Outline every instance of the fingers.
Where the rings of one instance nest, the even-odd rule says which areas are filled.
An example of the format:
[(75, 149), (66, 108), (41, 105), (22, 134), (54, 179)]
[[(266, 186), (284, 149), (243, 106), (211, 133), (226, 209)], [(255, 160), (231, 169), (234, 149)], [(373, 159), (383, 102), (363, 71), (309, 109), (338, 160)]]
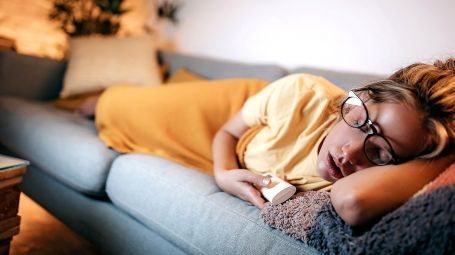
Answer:
[(262, 197), (261, 193), (259, 191), (249, 184), (244, 183), (246, 184), (244, 185), (249, 185), (247, 186), (245, 191), (246, 193), (246, 199), (244, 200), (248, 201), (260, 209), (261, 209), (265, 206), (265, 202), (266, 202)]
[(242, 187), (244, 191), (244, 194), (246, 199), (244, 200), (248, 201), (260, 209), (264, 208), (265, 201), (262, 196), (262, 194), (252, 185), (256, 185), (258, 187), (267, 187), (270, 183), (272, 178), (268, 176), (264, 176), (253, 173), (249, 171), (245, 171), (242, 175), (243, 178), (241, 180), (243, 183)]
[(256, 174), (247, 170), (246, 169), (240, 177), (240, 181), (242, 181), (250, 183), (260, 187), (267, 187), (271, 182), (271, 177), (269, 176), (264, 176)]
[(259, 175), (251, 172), (247, 170), (239, 169), (235, 169), (220, 173), (216, 180), (221, 189), (242, 199), (251, 203), (257, 207), (263, 209), (265, 202), (260, 192), (254, 187), (264, 187), (268, 186), (271, 182), (270, 177)]

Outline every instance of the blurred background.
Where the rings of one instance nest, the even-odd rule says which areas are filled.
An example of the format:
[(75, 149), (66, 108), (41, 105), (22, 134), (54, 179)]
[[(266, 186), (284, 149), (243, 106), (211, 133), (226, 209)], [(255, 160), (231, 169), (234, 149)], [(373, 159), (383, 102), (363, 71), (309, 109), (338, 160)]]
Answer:
[[(455, 17), (452, 12), (455, 8), (455, 0), (372, 0), (368, 1), (354, 0), (337, 1), (333, 0), (312, 1), (308, 0), (187, 0), (171, 1), (149, 0), (125, 0), (123, 4), (129, 11), (121, 17), (121, 28), (116, 36), (123, 36), (154, 32), (160, 39), (161, 47), (184, 53), (255, 63), (276, 63), (288, 68), (305, 65), (347, 71), (359, 71), (378, 74), (387, 74), (402, 66), (418, 61), (428, 61), (455, 55)], [(59, 28), (57, 24), (49, 20), (49, 13), (55, 1), (49, 0), (0, 0), (0, 36), (13, 40), (17, 51), (28, 54), (58, 58), (64, 58), (67, 47), (67, 36)], [(177, 24), (158, 17), (158, 7), (169, 1), (178, 6), (176, 14)]]

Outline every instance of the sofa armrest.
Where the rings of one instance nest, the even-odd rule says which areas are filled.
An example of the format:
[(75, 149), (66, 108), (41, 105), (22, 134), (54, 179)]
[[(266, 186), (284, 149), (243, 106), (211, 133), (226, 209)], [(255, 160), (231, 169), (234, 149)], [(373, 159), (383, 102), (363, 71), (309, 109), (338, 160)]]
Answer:
[(30, 56), (17, 53), (13, 51), (0, 51), (0, 95), (10, 95), (29, 99), (40, 100), (42, 101), (57, 98), (62, 86), (64, 73), (67, 65), (66, 61), (59, 61), (46, 58)]

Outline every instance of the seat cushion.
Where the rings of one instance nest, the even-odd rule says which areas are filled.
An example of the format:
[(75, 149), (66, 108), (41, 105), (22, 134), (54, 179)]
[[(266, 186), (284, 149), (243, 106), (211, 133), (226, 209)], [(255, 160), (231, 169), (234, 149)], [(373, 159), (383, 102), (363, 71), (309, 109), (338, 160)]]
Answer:
[(190, 254), (319, 254), (317, 251), (294, 239), (264, 224), (260, 217), (259, 209), (235, 197), (220, 191), (212, 177), (162, 158), (141, 154), (124, 154), (115, 159), (108, 178), (106, 190), (108, 195), (112, 202), (147, 226)]
[(46, 103), (30, 101), (11, 97), (0, 97), (0, 114), (2, 123), (0, 127), (0, 141), (7, 149), (24, 158), (31, 161), (31, 164), (40, 168), (51, 176), (76, 189), (87, 194), (96, 195), (105, 195), (104, 189), (107, 176), (111, 163), (118, 154), (107, 148), (97, 136), (97, 132), (93, 122), (80, 116), (54, 108)]

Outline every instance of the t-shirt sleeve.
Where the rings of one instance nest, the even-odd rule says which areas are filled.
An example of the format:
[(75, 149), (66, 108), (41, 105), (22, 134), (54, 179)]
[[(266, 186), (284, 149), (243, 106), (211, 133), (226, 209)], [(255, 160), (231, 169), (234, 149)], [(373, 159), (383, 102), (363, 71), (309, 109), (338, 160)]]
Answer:
[(249, 98), (245, 103), (242, 109), (242, 117), (248, 126), (265, 125), (269, 125), (271, 121), (278, 119), (289, 114), (286, 110), (291, 110), (290, 106), (298, 95), (301, 88), (301, 83), (298, 75), (290, 75), (273, 82), (257, 94)]
[(243, 119), (247, 125), (251, 127), (258, 125), (266, 125), (267, 121), (267, 115), (268, 115), (266, 110), (270, 95), (272, 94), (272, 87), (273, 83), (272, 83), (255, 95), (251, 97), (247, 100), (243, 106), (241, 111)]

